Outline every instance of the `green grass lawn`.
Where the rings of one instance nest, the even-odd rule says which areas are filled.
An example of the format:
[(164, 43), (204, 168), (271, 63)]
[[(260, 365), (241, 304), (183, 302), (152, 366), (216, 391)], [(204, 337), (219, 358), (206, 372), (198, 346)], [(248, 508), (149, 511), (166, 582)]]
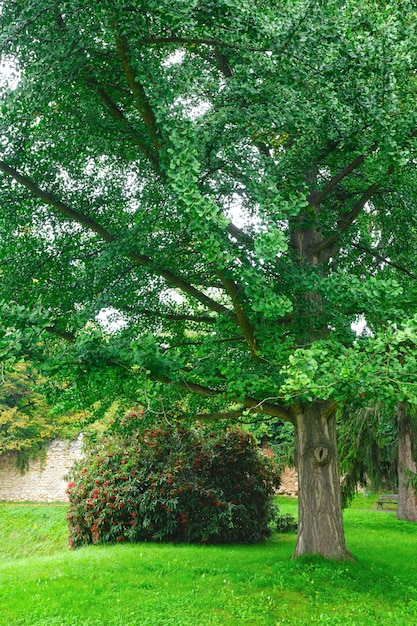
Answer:
[[(359, 496), (345, 513), (345, 525), (348, 545), (356, 560), (352, 563), (333, 563), (318, 558), (291, 561), (296, 535), (275, 535), (265, 544), (253, 546), (195, 546), (148, 543), (85, 548), (74, 551), (68, 551), (66, 538), (65, 507), (53, 505), (22, 506), (9, 504), (0, 504), (0, 626), (22, 625), (27, 626), (144, 626), (268, 625), (281, 626), (306, 624), (359, 625), (417, 625), (417, 525), (399, 521), (391, 511), (376, 511), (375, 497)], [(279, 498), (282, 512), (296, 513), (296, 502), (288, 498)]]

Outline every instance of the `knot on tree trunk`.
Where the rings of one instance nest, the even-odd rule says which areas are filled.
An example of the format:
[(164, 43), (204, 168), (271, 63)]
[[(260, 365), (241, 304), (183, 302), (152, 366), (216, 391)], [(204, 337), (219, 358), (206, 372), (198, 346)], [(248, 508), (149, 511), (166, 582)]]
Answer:
[(324, 466), (331, 462), (332, 457), (333, 459), (333, 454), (331, 449), (327, 443), (319, 443), (311, 450), (313, 462), (317, 466)]

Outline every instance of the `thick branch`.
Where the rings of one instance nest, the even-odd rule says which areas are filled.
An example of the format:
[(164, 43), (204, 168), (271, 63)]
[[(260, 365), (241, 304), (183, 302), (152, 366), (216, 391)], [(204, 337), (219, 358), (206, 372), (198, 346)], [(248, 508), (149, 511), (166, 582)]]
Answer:
[(142, 139), (139, 135), (127, 120), (122, 110), (115, 103), (104, 89), (96, 85), (94, 85), (102, 101), (109, 111), (113, 118), (117, 120), (123, 124), (136, 144), (148, 159), (155, 170), (159, 173), (161, 173), (157, 156), (144, 144)]
[(345, 232), (352, 224), (361, 212), (367, 203), (371, 198), (378, 190), (382, 184), (379, 182), (370, 186), (362, 195), (349, 214), (342, 215), (339, 221), (339, 227), (341, 232)]
[(0, 171), (1, 171), (27, 189), (36, 197), (40, 199), (46, 204), (55, 208), (63, 215), (71, 220), (76, 222), (86, 227), (100, 236), (104, 240), (109, 243), (113, 242), (115, 239), (109, 232), (89, 217), (74, 210), (66, 204), (56, 199), (49, 193), (43, 190), (31, 180), (0, 160)]
[(365, 155), (360, 155), (353, 160), (350, 164), (341, 170), (324, 186), (320, 192), (313, 196), (313, 203), (316, 205), (320, 204), (324, 197), (329, 193), (345, 178), (356, 169), (359, 165), (363, 163), (365, 159)]
[(226, 78), (231, 78), (233, 75), (233, 71), (229, 64), (227, 57), (222, 53), (220, 51), (218, 48), (215, 48), (215, 54), (219, 69)]
[[(247, 396), (242, 403), (245, 409), (249, 409), (253, 412), (280, 418), (284, 420), (293, 422), (293, 418), (289, 410), (282, 405), (272, 403), (267, 400), (260, 400)], [(220, 396), (223, 392), (188, 381), (185, 380), (180, 382), (161, 377), (156, 377), (154, 379), (165, 384), (168, 384), (195, 394), (213, 398)]]
[(252, 355), (257, 362), (259, 359), (259, 348), (254, 334), (254, 330), (248, 318), (239, 302), (240, 298), (240, 292), (239, 288), (234, 281), (225, 277), (222, 272), (218, 271), (218, 275), (226, 291), (231, 298), (236, 315), (239, 326), (250, 349)]
[(367, 203), (380, 187), (381, 183), (375, 183), (367, 189), (349, 213), (343, 214), (338, 222), (338, 231), (328, 237), (318, 246), (313, 250), (313, 254), (317, 255), (324, 250), (331, 247), (335, 243), (342, 233), (346, 232), (361, 212)]
[[(1, 171), (29, 190), (34, 196), (40, 199), (46, 204), (54, 208), (63, 215), (73, 221), (79, 223), (98, 235), (101, 238), (108, 243), (113, 243), (117, 238), (91, 218), (73, 209), (68, 205), (56, 199), (49, 193), (43, 190), (31, 180), (14, 169), (2, 161), (0, 161), (0, 171)], [(154, 263), (151, 258), (134, 251), (130, 251), (125, 254), (137, 264), (145, 267), (154, 273), (160, 276), (180, 290), (203, 304), (208, 308), (216, 312), (231, 315), (230, 309), (210, 298), (169, 270), (161, 267)]]
[(254, 242), (253, 238), (231, 222), (229, 222), (226, 228), (230, 235), (236, 239), (237, 241), (241, 241), (244, 245), (248, 245), (252, 247), (254, 246)]
[(115, 27), (116, 39), (116, 46), (128, 84), (139, 112), (144, 122), (150, 133), (155, 148), (159, 151), (161, 148), (161, 142), (154, 114), (143, 86), (138, 80), (135, 72), (130, 63), (129, 56), (128, 47), (125, 39), (118, 35)]
[[(293, 423), (294, 419), (291, 411), (284, 406), (270, 402), (270, 399), (260, 400), (248, 396), (241, 402), (236, 402), (242, 405), (237, 411), (229, 412), (222, 412), (214, 414), (204, 414), (198, 417), (202, 419), (214, 419), (214, 415), (219, 419), (223, 419), (241, 416), (244, 412), (248, 410), (252, 413), (267, 415), (289, 421)], [(214, 398), (221, 396), (223, 391), (216, 390), (187, 380), (177, 381), (173, 381), (166, 377), (150, 375), (154, 380), (195, 394), (207, 397)], [(54, 326), (50, 326), (45, 330), (73, 344), (75, 340), (74, 335), (58, 329)], [(108, 362), (109, 365), (114, 365), (130, 371), (130, 368), (117, 361), (113, 360)]]
[(59, 329), (55, 326), (50, 326), (45, 328), (45, 330), (49, 333), (54, 335), (64, 340), (69, 343), (75, 343), (75, 337), (72, 333), (62, 330)]

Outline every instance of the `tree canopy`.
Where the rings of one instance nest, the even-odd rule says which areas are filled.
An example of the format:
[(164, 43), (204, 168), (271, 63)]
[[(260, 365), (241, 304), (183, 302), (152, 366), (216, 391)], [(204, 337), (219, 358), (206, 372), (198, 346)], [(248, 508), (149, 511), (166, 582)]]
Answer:
[[(332, 468), (332, 485), (336, 485), (337, 463), (334, 441), (334, 411), (347, 400), (370, 397), (417, 400), (415, 348), (417, 337), (415, 254), (416, 212), (416, 14), (412, 1), (390, 3), (377, 0), (319, 1), (180, 0), (102, 1), (4, 0), (1, 13), (3, 59), (15, 67), (15, 77), (3, 76), (1, 115), (0, 241), (3, 357), (26, 353), (71, 379), (82, 404), (122, 397), (166, 410), (178, 402), (188, 414), (233, 418), (247, 411), (294, 422), (300, 461), (310, 449), (314, 471), (301, 469), (300, 493), (312, 479), (319, 502), (327, 483), (323, 473)], [(345, 545), (323, 547), (301, 522), (297, 551), (344, 557)], [(343, 534), (338, 496), (334, 495), (338, 538)], [(365, 319), (368, 330), (358, 337), (351, 324)], [(112, 330), (102, 326), (105, 311), (116, 319)], [(312, 519), (306, 502), (300, 508), (301, 519)]]

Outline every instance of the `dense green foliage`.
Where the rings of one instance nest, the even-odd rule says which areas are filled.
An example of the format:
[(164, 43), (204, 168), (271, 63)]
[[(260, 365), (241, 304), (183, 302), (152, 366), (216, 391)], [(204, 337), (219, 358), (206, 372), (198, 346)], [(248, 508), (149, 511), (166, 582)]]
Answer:
[(278, 480), (272, 462), (259, 451), (252, 436), (236, 428), (221, 434), (210, 434), (202, 429), (170, 426), (164, 425), (129, 438), (120, 436), (107, 437), (92, 446), (86, 458), (72, 471), (68, 491), (70, 497), (69, 520), (71, 545), (75, 547), (91, 543), (173, 539), (191, 542), (255, 542), (264, 540), (270, 533), (269, 523), (274, 513), (273, 496)]
[[(285, 405), (317, 398), (339, 400), (374, 392), (378, 382), (380, 399), (396, 394), (414, 397), (415, 282), (412, 278), (415, 225), (415, 14), (410, 3), (344, 2), (263, 2), (261, 7), (231, 0), (201, 5), (197, 2), (106, 2), (92, 4), (71, 0), (59, 9), (54, 1), (32, 0), (23, 4), (4, 1), (1, 15), (3, 50), (17, 67), (17, 87), (6, 74), (2, 91), (1, 236), (3, 322), (9, 329), (2, 341), (4, 355), (26, 350), (47, 355), (83, 391), (81, 402), (138, 394), (149, 387), (149, 379), (170, 384), (171, 395), (204, 393), (200, 408), (220, 410), (232, 403), (290, 419)], [(123, 325), (111, 336), (102, 332), (96, 317), (106, 309)], [(358, 339), (350, 327), (362, 314), (374, 332)], [(64, 359), (52, 337), (68, 339)], [(240, 227), (232, 223), (238, 206)]]
[(82, 416), (66, 412), (58, 411), (56, 407), (52, 408), (47, 399), (46, 392), (47, 382), (30, 363), (15, 363), (12, 368), (2, 368), (0, 375), (0, 455), (9, 451), (17, 451), (19, 464), (24, 465), (28, 457), (40, 453), (46, 444), (56, 437), (74, 436), (81, 428), (83, 421)]
[[(416, 77), (417, 21), (414, 2), (366, 0), (293, 1), (201, 0), (104, 0), (96, 4), (78, 0), (5, 0), (2, 5), (0, 47), (4, 60), (15, 66), (15, 77), (4, 75), (1, 89), (0, 130), (2, 150), (0, 168), (1, 355), (6, 359), (24, 353), (70, 382), (65, 394), (72, 405), (105, 407), (116, 401), (141, 404), (160, 414), (179, 403), (187, 414), (234, 418), (245, 413), (281, 418), (294, 424), (301, 461), (309, 450), (318, 463), (315, 489), (309, 489), (300, 471), (300, 499), (324, 495), (323, 484), (338, 485), (334, 411), (347, 401), (417, 402), (416, 231)], [(326, 490), (326, 509), (334, 518), (328, 528), (342, 528), (336, 488)], [(368, 331), (357, 336), (351, 324), (365, 319)], [(317, 517), (302, 522), (323, 527), (326, 520)], [(315, 503), (303, 507), (303, 511), (324, 510)], [(303, 548), (322, 554), (323, 544)], [(102, 322), (112, 315), (113, 327)]]
[(44, 441), (53, 436), (57, 431), (53, 423), (53, 419), (49, 414), (49, 408), (44, 397), (35, 389), (40, 383), (40, 378), (34, 369), (22, 362), (11, 371), (2, 371), (0, 387), (0, 454), (10, 450), (22, 450), (26, 451), (37, 449)]

